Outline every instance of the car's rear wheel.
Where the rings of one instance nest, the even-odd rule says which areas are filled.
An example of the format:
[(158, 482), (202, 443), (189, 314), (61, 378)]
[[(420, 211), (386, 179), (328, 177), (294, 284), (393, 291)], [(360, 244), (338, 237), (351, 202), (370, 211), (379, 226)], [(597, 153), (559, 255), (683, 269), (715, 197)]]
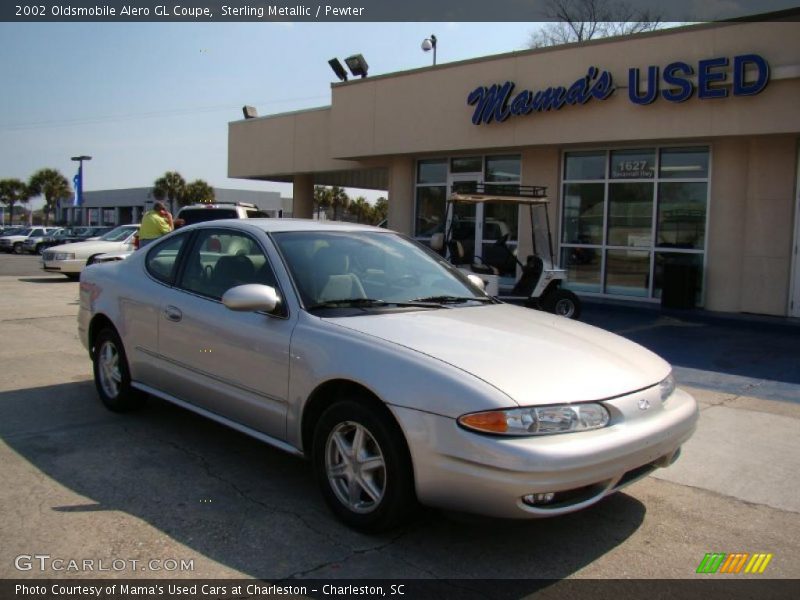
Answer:
[(22, 254), (23, 252), (23, 244), (20, 242), (14, 243), (12, 251), (16, 254)]
[(405, 440), (396, 423), (383, 412), (364, 403), (353, 401), (341, 401), (334, 404), (323, 413), (315, 429), (313, 448), (313, 459), (317, 480), (327, 504), (340, 519), (353, 528), (370, 532), (386, 530), (401, 524), (416, 505), (412, 467)]
[(117, 333), (111, 328), (105, 328), (95, 337), (93, 361), (95, 386), (100, 399), (107, 408), (115, 412), (126, 412), (140, 407), (144, 401), (144, 395), (131, 386), (130, 374), (124, 349)]
[(42, 255), (46, 247), (46, 246), (42, 244), (38, 244), (35, 249), (35, 253), (39, 255)]

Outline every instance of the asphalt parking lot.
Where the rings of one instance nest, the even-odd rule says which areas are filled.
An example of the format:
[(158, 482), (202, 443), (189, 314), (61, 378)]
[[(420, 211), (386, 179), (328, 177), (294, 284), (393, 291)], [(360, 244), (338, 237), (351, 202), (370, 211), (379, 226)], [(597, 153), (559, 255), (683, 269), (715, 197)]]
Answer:
[[(700, 426), (677, 464), (578, 514), (541, 521), (499, 521), (426, 509), (405, 529), (377, 537), (355, 533), (335, 521), (324, 506), (307, 463), (163, 402), (153, 401), (140, 413), (122, 416), (104, 411), (94, 393), (90, 362), (76, 336), (78, 284), (37, 270), (37, 258), (0, 255), (0, 466), (0, 578), (93, 577), (291, 578), (692, 578), (707, 552), (772, 552), (768, 577), (800, 578), (800, 368), (800, 327), (784, 320), (723, 319), (599, 304), (586, 307), (585, 320), (623, 334), (656, 350), (675, 364), (678, 378), (702, 403)], [(37, 553), (63, 558), (140, 561), (119, 571), (76, 573), (17, 569), (15, 557)], [(192, 561), (192, 571), (140, 570), (150, 561)]]

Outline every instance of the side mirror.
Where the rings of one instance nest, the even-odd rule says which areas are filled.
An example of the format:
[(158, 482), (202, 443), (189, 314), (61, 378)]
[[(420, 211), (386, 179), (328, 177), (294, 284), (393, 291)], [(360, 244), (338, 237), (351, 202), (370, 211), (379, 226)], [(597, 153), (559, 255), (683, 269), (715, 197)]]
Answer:
[(259, 284), (246, 284), (231, 288), (225, 292), (222, 298), (222, 302), (228, 309), (236, 311), (249, 312), (263, 311), (270, 313), (274, 311), (280, 301), (277, 293), (274, 287)]
[(471, 283), (478, 287), (481, 291), (485, 291), (486, 284), (480, 277), (474, 274), (469, 274), (467, 276)]
[(441, 231), (432, 235), (430, 242), (430, 246), (434, 251), (439, 252), (443, 250), (444, 246), (444, 235)]

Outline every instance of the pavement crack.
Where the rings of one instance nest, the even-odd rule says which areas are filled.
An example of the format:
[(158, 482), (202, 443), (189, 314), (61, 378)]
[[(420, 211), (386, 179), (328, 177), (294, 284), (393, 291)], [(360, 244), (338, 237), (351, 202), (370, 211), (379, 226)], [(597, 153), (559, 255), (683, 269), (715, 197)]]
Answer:
[[(302, 578), (333, 565), (341, 565), (358, 556), (382, 551), (398, 542), (399, 540), (408, 535), (412, 531), (403, 531), (393, 537), (389, 540), (375, 546), (358, 549), (351, 549), (350, 554), (342, 558), (328, 561), (307, 569), (294, 572), (281, 579), (280, 581)], [(416, 568), (415, 566), (400, 558), (404, 562), (409, 565)]]

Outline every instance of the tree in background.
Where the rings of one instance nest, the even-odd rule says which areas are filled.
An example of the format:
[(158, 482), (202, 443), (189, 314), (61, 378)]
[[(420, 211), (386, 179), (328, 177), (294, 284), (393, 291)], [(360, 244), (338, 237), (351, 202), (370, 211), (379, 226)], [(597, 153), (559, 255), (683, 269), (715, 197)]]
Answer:
[(45, 200), (43, 211), (45, 219), (44, 226), (48, 225), (50, 213), (54, 211), (58, 200), (69, 198), (72, 194), (72, 190), (67, 178), (55, 169), (45, 168), (34, 173), (31, 177), (28, 184), (29, 192), (31, 197), (43, 195)]
[(349, 213), (355, 218), (357, 223), (370, 222), (371, 220), (372, 207), (363, 196), (358, 196), (350, 202), (348, 209)]
[(185, 186), (184, 194), (179, 200), (179, 204), (183, 205), (199, 203), (212, 203), (215, 198), (215, 193), (213, 188), (205, 181), (201, 179), (198, 179)]
[(350, 201), (349, 197), (342, 187), (336, 186), (332, 186), (330, 189), (330, 203), (333, 210), (333, 220), (337, 221), (340, 220), (341, 214), (343, 210), (346, 210), (349, 205)]
[(387, 198), (383, 197), (379, 197), (373, 207), (372, 214), (372, 224), (378, 224), (382, 221), (386, 220), (388, 216), (388, 202)]
[(23, 204), (28, 202), (31, 196), (28, 186), (22, 181), (18, 179), (4, 179), (0, 181), (0, 203), (8, 207), (9, 219), (9, 224), (13, 224), (13, 212), (15, 204)]
[(528, 45), (531, 49), (585, 41), (598, 38), (622, 35), (629, 35), (659, 29), (662, 23), (660, 16), (645, 9), (637, 10), (622, 0), (549, 0), (545, 15), (556, 22), (546, 24), (539, 30), (531, 34)]
[(331, 200), (330, 189), (324, 186), (314, 186), (313, 199), (317, 214), (318, 221), (323, 210), (326, 214), (331, 205)]
[(186, 183), (185, 179), (176, 171), (168, 171), (154, 182), (153, 188), (151, 194), (156, 200), (161, 201), (168, 200), (170, 207), (170, 212), (174, 214), (175, 202), (176, 200), (180, 205), (184, 204), (183, 199), (185, 197)]

